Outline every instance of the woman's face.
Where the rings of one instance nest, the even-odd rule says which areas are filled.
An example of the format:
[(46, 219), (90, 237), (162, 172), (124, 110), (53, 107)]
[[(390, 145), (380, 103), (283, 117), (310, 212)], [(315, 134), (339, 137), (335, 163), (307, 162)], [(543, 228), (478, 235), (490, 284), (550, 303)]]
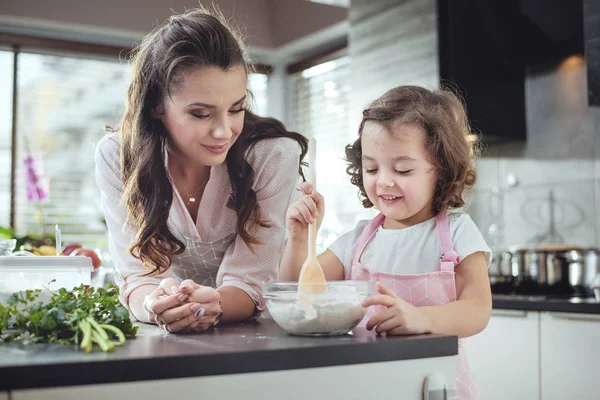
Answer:
[(208, 166), (215, 166), (224, 162), (228, 151), (243, 130), (246, 99), (247, 76), (243, 66), (236, 66), (225, 71), (217, 67), (201, 67), (186, 71), (177, 86), (171, 93), (171, 97), (166, 96), (161, 107), (155, 112), (155, 117), (161, 120), (168, 132), (169, 140), (169, 150), (193, 163)]

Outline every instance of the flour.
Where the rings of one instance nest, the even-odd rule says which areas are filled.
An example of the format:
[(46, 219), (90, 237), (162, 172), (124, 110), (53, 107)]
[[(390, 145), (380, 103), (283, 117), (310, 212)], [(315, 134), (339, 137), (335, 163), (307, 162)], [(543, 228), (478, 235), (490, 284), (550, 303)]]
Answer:
[(366, 311), (360, 304), (362, 297), (357, 295), (353, 296), (338, 296), (316, 295), (301, 298), (295, 293), (279, 294), (279, 299), (268, 302), (268, 308), (271, 315), (276, 322), (289, 333), (299, 335), (336, 335), (345, 334), (357, 325), (365, 315)]

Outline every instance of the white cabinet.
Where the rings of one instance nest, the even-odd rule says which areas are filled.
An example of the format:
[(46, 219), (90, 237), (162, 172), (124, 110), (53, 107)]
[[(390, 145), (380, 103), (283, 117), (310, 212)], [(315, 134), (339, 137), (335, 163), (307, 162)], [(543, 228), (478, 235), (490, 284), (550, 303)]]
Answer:
[(598, 368), (600, 360), (600, 315), (544, 312), (541, 315), (540, 335), (541, 361), (541, 395), (543, 400), (586, 399), (600, 399), (600, 390)]
[(362, 399), (388, 399), (423, 400), (423, 384), (426, 377), (433, 373), (440, 373), (447, 383), (456, 381), (456, 356), (430, 358), (337, 366), (276, 371), (150, 381), (51, 388), (13, 391), (11, 400), (96, 400), (119, 399), (165, 400), (171, 398), (189, 399), (232, 400), (248, 399), (253, 400), (301, 400)]
[(8, 394), (7, 392), (0, 392), (0, 400), (7, 400), (9, 399)]
[(600, 315), (569, 313), (503, 310), (494, 309), (487, 328), (481, 333), (468, 339), (468, 356), (470, 367), (481, 387), (481, 399), (490, 400), (500, 399), (527, 400), (600, 399), (600, 389), (597, 368), (600, 357)]
[(468, 362), (471, 370), (480, 386), (481, 394), (481, 399), (490, 400), (521, 400), (535, 400), (540, 399), (539, 379), (539, 312), (532, 312), (516, 310), (498, 310), (494, 309), (488, 325), (484, 331), (479, 334), (467, 339)]

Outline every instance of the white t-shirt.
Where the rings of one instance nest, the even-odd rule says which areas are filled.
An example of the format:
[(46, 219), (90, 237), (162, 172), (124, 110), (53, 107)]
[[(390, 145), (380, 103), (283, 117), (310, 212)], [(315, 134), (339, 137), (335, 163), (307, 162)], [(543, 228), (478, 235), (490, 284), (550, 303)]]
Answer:
[[(381, 226), (369, 242), (360, 258), (360, 262), (374, 272), (388, 273), (400, 275), (436, 272), (440, 264), (441, 251), (437, 233), (435, 217), (421, 223), (402, 229), (385, 229)], [(454, 250), (459, 254), (461, 260), (474, 253), (481, 251), (486, 254), (489, 266), (491, 259), (491, 251), (477, 227), (468, 214), (461, 213), (448, 214)], [(363, 230), (370, 221), (364, 220), (358, 223), (356, 228), (337, 239), (329, 248), (344, 265), (346, 279), (350, 276), (352, 258), (359, 237)]]

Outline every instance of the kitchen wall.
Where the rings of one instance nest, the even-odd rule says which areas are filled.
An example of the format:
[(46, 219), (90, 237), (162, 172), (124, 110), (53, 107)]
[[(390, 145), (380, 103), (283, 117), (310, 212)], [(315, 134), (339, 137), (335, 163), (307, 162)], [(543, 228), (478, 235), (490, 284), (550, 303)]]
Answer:
[(350, 129), (354, 132), (360, 121), (362, 109), (370, 102), (392, 87), (403, 84), (417, 84), (433, 89), (439, 87), (439, 73), (437, 59), (437, 44), (435, 0), (380, 0), (375, 2), (368, 0), (353, 0), (349, 12), (349, 22), (350, 26), (348, 51), (352, 61), (351, 85), (352, 89), (350, 108)]
[(496, 248), (531, 243), (566, 243), (587, 246), (600, 246), (600, 152), (600, 108), (587, 107), (587, 89), (585, 60), (580, 56), (574, 56), (554, 65), (548, 66), (544, 69), (529, 69), (525, 83), (526, 92), (527, 141), (490, 147), (484, 151), (478, 163), (479, 180), (473, 201), (469, 210), (491, 245)]
[[(581, 57), (572, 57), (559, 64), (529, 70), (526, 80), (526, 97), (528, 138), (526, 142), (495, 145), (484, 150), (478, 163), (479, 182), (467, 208), (493, 249), (502, 249), (508, 246), (538, 242), (561, 242), (587, 246), (600, 245), (600, 108), (587, 107), (585, 60)], [(351, 108), (353, 120), (350, 126), (355, 127), (359, 120), (362, 107), (391, 87), (406, 83), (423, 85), (429, 88), (437, 88), (439, 80), (437, 57), (436, 0), (389, 0), (374, 2), (366, 0), (353, 0), (349, 13), (350, 25), (349, 53), (352, 57), (353, 68), (351, 84), (354, 98)], [(551, 227), (551, 211), (553, 207), (555, 229)], [(552, 192), (554, 200), (549, 200)]]

